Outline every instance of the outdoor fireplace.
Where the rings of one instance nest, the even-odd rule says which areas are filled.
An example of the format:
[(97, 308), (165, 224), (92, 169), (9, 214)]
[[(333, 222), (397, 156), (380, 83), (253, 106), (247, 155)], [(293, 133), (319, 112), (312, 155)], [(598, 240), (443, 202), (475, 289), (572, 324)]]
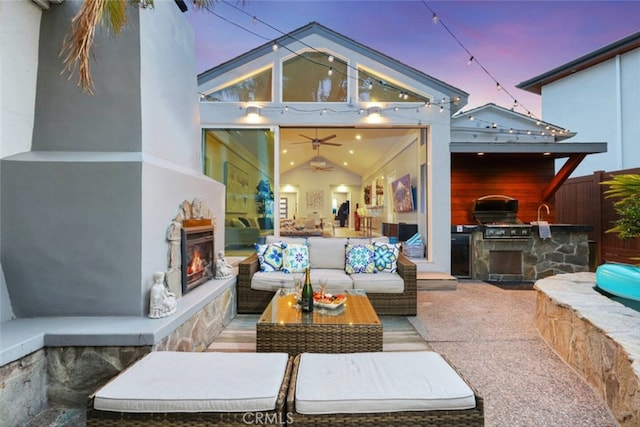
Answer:
[(183, 295), (199, 285), (213, 278), (214, 240), (214, 229), (212, 225), (202, 225), (200, 226), (183, 227), (181, 233), (182, 284), (182, 293)]

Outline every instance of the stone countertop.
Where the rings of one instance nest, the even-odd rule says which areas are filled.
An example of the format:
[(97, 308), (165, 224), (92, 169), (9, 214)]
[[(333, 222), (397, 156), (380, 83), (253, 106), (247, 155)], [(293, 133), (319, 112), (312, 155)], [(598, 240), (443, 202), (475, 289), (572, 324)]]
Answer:
[(14, 319), (0, 323), (0, 367), (46, 346), (150, 346), (159, 342), (220, 294), (235, 284), (236, 276), (222, 280), (212, 280), (195, 288), (178, 300), (177, 312), (170, 316), (157, 319), (133, 316), (92, 317), (88, 316), (76, 317), (43, 317)]
[[(588, 224), (553, 224), (549, 224), (551, 231), (583, 232), (589, 232), (593, 230), (593, 226)], [(451, 226), (451, 234), (462, 233), (466, 233), (464, 234), (472, 233), (476, 231), (482, 231), (486, 225), (474, 225), (467, 224), (463, 225), (455, 225)], [(530, 223), (516, 224), (517, 225), (530, 225), (532, 228), (532, 230), (538, 230), (538, 225), (534, 223)]]

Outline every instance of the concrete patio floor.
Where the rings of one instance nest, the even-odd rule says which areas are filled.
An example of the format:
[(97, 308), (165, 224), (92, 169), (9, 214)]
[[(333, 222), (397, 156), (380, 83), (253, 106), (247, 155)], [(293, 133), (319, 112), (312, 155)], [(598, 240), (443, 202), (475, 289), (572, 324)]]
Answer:
[[(483, 282), (473, 281), (460, 281), (456, 290), (422, 291), (418, 293), (418, 316), (409, 318), (411, 322), (434, 350), (442, 354), (468, 379), (484, 398), (486, 426), (530, 426), (617, 426), (618, 424), (605, 404), (587, 384), (547, 346), (534, 327), (536, 290), (506, 290)], [(81, 410), (62, 412), (53, 408), (32, 421), (28, 426), (83, 426), (84, 414)]]
[(556, 355), (543, 340), (535, 328), (536, 290), (507, 290), (480, 281), (460, 281), (455, 291), (430, 291), (418, 293), (418, 317), (409, 319), (433, 349), (446, 357), (476, 388), (485, 400), (485, 425), (490, 426), (559, 426), (615, 426), (619, 425), (604, 402), (576, 372)]

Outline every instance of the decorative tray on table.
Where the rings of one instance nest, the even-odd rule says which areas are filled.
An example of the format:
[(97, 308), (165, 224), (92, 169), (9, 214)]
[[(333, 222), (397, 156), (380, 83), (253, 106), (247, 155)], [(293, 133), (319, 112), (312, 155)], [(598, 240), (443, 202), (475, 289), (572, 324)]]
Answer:
[(344, 294), (333, 295), (329, 293), (325, 293), (323, 297), (319, 292), (314, 292), (314, 306), (322, 308), (331, 309), (335, 309), (341, 307), (345, 302), (347, 298)]

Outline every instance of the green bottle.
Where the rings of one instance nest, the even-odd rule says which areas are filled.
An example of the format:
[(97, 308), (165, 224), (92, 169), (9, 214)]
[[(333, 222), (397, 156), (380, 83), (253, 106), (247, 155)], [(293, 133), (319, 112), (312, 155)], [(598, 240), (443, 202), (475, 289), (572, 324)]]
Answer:
[(311, 285), (310, 272), (309, 268), (306, 268), (305, 273), (305, 279), (302, 291), (301, 300), (301, 305), (302, 311), (307, 312), (313, 312), (313, 289)]

